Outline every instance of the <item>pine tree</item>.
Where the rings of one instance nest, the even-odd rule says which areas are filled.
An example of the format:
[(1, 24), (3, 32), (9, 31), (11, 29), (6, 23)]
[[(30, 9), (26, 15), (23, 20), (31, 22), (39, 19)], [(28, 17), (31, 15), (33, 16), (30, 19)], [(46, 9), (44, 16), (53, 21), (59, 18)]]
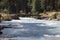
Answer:
[(32, 13), (35, 13), (36, 12), (35, 5), (36, 0), (32, 0)]

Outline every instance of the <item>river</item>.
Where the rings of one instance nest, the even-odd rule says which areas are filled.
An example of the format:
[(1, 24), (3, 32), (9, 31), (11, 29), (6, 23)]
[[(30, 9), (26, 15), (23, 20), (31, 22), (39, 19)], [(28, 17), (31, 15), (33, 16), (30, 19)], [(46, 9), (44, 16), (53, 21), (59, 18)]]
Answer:
[(13, 28), (6, 28), (2, 30), (3, 34), (2, 33), (1, 38), (3, 38), (3, 40), (60, 40), (60, 21), (46, 20), (41, 20), (33, 18), (25, 17), (20, 17), (20, 20), (16, 20), (6, 21), (1, 22), (0, 24), (9, 24), (9, 26), (7, 27), (11, 27)]

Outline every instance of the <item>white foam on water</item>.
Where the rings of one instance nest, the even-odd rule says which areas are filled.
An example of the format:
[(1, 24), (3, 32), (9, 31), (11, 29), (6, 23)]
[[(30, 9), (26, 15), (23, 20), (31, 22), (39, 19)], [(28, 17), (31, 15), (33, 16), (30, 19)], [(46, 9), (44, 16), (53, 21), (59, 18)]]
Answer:
[(49, 35), (45, 34), (44, 37), (60, 37), (60, 35)]
[[(10, 28), (10, 29), (4, 29), (4, 30), (2, 30), (3, 31), (3, 37), (4, 35), (7, 35), (7, 36), (15, 36), (16, 35), (17, 36), (16, 39), (17, 37), (20, 38), (20, 36), (17, 36), (17, 35), (21, 35), (21, 34), (26, 36), (26, 35), (29, 35), (30, 36), (31, 35), (32, 38), (32, 34), (33, 36), (38, 35), (38, 37), (40, 37), (39, 40), (45, 40), (48, 39), (48, 40), (51, 40), (51, 38), (55, 39), (55, 37), (60, 37), (60, 21), (53, 21), (53, 20), (50, 21), (50, 20), (39, 20), (34, 18), (30, 18), (28, 17), (28, 18), (27, 17), (26, 18), (24, 17), (22, 18), (21, 16), (20, 20), (4, 21), (1, 23), (0, 24), (8, 24), (11, 25), (13, 28)], [(33, 40), (38, 40), (38, 38), (36, 38), (35, 36)], [(29, 40), (32, 40), (31, 38), (28, 38)], [(23, 39), (24, 40), (23, 38), (25, 38), (24, 37), (20, 39)], [(35, 32), (34, 30), (36, 30)], [(25, 40), (27, 40), (26, 38)], [(31, 23), (29, 24), (29, 23)], [(45, 36), (43, 37), (43, 36)], [(48, 37), (46, 38), (46, 37)], [(57, 38), (57, 39), (59, 39)], [(19, 29), (18, 28), (19, 28)], [(47, 34), (46, 34), (47, 33)], [(25, 35), (26, 34), (26, 35)], [(5, 36), (6, 37), (6, 36)], [(13, 37), (14, 38), (14, 37)], [(44, 37), (45, 37), (45, 38)], [(35, 38), (36, 38), (36, 39)]]

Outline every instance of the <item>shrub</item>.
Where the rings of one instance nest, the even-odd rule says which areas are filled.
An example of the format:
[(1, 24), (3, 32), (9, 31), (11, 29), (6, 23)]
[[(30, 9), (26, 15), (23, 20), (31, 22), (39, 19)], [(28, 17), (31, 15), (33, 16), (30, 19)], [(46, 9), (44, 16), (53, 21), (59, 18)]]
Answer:
[(8, 13), (6, 16), (2, 16), (2, 20), (5, 21), (10, 21), (11, 19), (10, 15)]

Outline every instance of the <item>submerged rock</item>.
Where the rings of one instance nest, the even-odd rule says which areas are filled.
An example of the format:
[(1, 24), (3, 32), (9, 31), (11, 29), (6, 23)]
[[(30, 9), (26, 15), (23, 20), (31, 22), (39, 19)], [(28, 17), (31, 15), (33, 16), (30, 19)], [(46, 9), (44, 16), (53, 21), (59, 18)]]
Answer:
[(0, 35), (4, 33), (0, 31)]

